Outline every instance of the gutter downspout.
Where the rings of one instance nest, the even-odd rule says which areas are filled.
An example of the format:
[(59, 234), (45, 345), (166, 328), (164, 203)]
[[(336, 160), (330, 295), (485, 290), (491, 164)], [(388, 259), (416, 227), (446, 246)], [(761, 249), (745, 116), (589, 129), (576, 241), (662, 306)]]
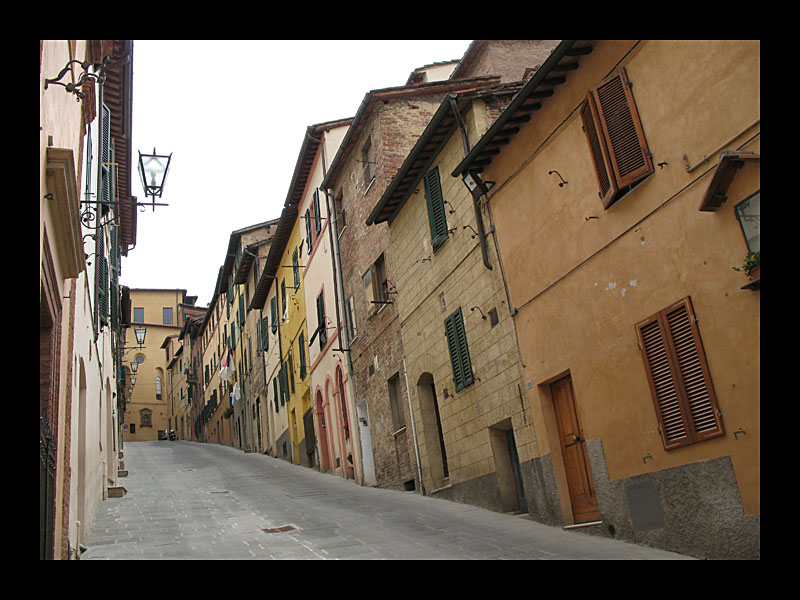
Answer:
[[(486, 236), (482, 217), (478, 203), (478, 198), (483, 194), (479, 187), (471, 192), (477, 225), (479, 238), (484, 266), (490, 270), (494, 269), (489, 261), (487, 246), (485, 236)], [(464, 147), (465, 156), (469, 154), (470, 148), (466, 129), (458, 109), (456, 99), (456, 94), (450, 93), (448, 96), (450, 104), (461, 131), (463, 145)]]
[(408, 381), (405, 356), (403, 356), (403, 367), (404, 375), (407, 391), (408, 405), (414, 443), (415, 454), (416, 458), (417, 476), (420, 483), (420, 489), (422, 496), (426, 495), (424, 484), (421, 473), (421, 468), (419, 454), (419, 450), (414, 417), (413, 409)]

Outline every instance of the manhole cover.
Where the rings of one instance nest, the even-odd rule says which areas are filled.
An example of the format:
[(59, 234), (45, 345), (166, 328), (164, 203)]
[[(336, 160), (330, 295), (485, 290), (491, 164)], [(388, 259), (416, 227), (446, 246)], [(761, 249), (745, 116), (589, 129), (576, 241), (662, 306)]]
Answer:
[(261, 529), (266, 533), (278, 533), (296, 530), (297, 528), (292, 525), (285, 525), (280, 527), (266, 528)]

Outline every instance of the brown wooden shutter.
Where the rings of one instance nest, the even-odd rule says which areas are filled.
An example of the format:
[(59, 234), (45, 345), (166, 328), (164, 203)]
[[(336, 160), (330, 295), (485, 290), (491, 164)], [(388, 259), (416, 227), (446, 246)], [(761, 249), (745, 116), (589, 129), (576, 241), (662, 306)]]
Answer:
[(723, 435), (724, 430), (691, 300), (687, 297), (637, 324), (636, 329), (665, 449), (671, 449)]
[(652, 173), (654, 169), (640, 119), (631, 90), (631, 86), (624, 68), (598, 84), (592, 91), (596, 104), (602, 130), (607, 142), (617, 183), (620, 188), (630, 185)]
[(595, 166), (604, 207), (608, 208), (625, 188), (636, 183), (652, 173), (654, 169), (652, 160), (626, 72), (623, 68), (591, 89), (581, 110), (581, 115)]
[(591, 152), (600, 191), (599, 195), (606, 209), (613, 201), (618, 191), (617, 185), (609, 167), (610, 160), (604, 140), (598, 131), (596, 125), (598, 118), (594, 100), (591, 94), (589, 94), (581, 110), (581, 117), (583, 121), (583, 126)]

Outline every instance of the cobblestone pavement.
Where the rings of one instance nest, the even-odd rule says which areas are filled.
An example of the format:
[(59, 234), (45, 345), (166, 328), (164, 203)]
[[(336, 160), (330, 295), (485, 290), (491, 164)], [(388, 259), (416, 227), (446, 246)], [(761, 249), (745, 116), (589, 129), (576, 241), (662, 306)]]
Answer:
[(282, 460), (217, 445), (175, 441), (125, 443), (124, 460), (130, 476), (121, 480), (128, 494), (103, 501), (91, 527), (82, 559), (431, 559), (634, 559), (653, 560), (690, 559), (677, 554), (541, 524), (531, 520), (410, 492), (365, 487), (339, 477), (290, 464)]

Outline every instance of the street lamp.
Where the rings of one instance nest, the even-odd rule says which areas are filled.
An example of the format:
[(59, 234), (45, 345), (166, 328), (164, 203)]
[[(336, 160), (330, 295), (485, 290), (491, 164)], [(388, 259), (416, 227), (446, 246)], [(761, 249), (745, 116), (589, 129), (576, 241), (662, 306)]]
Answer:
[(136, 373), (138, 369), (138, 365), (139, 365), (138, 361), (135, 360), (131, 362), (131, 371), (134, 373)]
[(145, 337), (146, 333), (146, 328), (135, 328), (134, 330), (136, 338), (137, 341), (140, 347), (144, 344)]
[[(158, 155), (154, 147), (153, 154), (143, 154), (139, 150), (139, 161), (138, 168), (145, 195), (151, 197), (153, 210), (156, 205), (155, 198), (162, 196), (164, 186), (171, 160), (172, 152), (168, 155)], [(157, 204), (166, 206), (166, 204)]]

